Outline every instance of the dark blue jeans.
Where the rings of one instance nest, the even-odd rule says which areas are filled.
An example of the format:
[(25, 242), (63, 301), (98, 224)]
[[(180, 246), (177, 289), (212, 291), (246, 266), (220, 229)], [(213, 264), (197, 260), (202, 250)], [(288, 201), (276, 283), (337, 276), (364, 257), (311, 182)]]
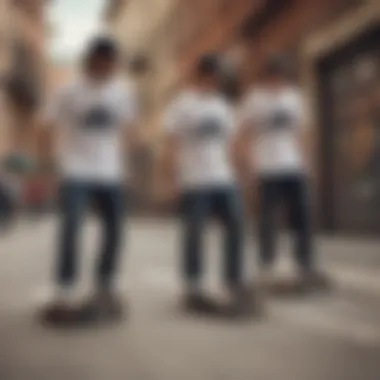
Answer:
[(261, 178), (258, 183), (259, 187), (259, 216), (258, 220), (259, 234), (259, 252), (261, 265), (266, 266), (271, 266), (274, 262), (276, 257), (275, 246), (275, 216), (278, 206), (281, 204), (286, 206), (288, 212), (290, 224), (295, 234), (295, 256), (298, 266), (303, 270), (310, 270), (312, 266), (312, 242), (310, 216), (310, 206), (307, 180), (304, 176), (291, 175), (271, 178)]
[(117, 268), (122, 234), (122, 227), (124, 196), (122, 185), (99, 185), (88, 183), (70, 181), (64, 183), (61, 188), (62, 226), (61, 225), (60, 248), (58, 254), (57, 280), (60, 285), (70, 285), (75, 281), (78, 270), (78, 256), (77, 247), (80, 230), (87, 207), (91, 203), (94, 207), (102, 223), (104, 236), (97, 267), (97, 282), (100, 287), (106, 287), (110, 286)]
[(236, 189), (230, 187), (224, 188), (206, 189), (189, 191), (184, 193), (182, 199), (182, 215), (184, 231), (183, 264), (183, 274), (187, 283), (193, 283), (199, 281), (203, 271), (203, 262), (204, 256), (202, 246), (202, 235), (205, 229), (206, 220), (211, 216), (215, 216), (222, 225), (224, 229), (224, 279), (227, 285), (232, 286), (240, 284), (242, 280), (242, 263), (243, 259), (242, 212), (239, 195)]

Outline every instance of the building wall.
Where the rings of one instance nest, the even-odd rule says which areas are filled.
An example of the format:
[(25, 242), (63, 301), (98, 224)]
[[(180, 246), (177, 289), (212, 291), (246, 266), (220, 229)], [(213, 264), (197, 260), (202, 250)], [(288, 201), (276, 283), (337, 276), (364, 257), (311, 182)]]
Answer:
[[(315, 33), (339, 22), (344, 18), (347, 12), (356, 13), (356, 9), (361, 7), (359, 2), (354, 2), (334, 0), (330, 1), (324, 0), (317, 2), (313, 0), (294, 0), (292, 6), (285, 10), (262, 27), (260, 31), (246, 40), (245, 44), (247, 53), (241, 69), (241, 80), (244, 90), (252, 85), (259, 79), (261, 71), (269, 55), (277, 51), (285, 52), (292, 56), (296, 65), (296, 71), (301, 86), (308, 93), (303, 74), (304, 70), (304, 62), (302, 58), (302, 51), (308, 38)], [(316, 224), (321, 226), (321, 218), (325, 211), (319, 201), (321, 195), (319, 163), (322, 159), (321, 150), (317, 142), (317, 124), (313, 121), (310, 129), (309, 138), (313, 168), (315, 192), (315, 211), (314, 215)], [(310, 91), (307, 100), (312, 113), (320, 113), (320, 104), (313, 101), (317, 98), (317, 94), (310, 95)], [(255, 206), (257, 199), (253, 195), (252, 201)], [(312, 70), (317, 70), (315, 65)]]
[[(39, 101), (25, 104), (25, 95), (29, 100), (32, 93), (36, 100), (44, 100), (48, 76), (48, 64), (45, 58), (45, 39), (47, 28), (45, 17), (45, 5), (48, 0), (0, 0), (0, 27), (2, 34), (7, 36), (5, 45), (0, 44), (0, 63), (2, 73), (13, 83), (18, 83), (17, 97), (13, 91), (4, 91), (3, 98), (7, 99), (6, 104), (0, 104), (1, 122), (5, 119), (3, 114), (6, 114), (7, 124), (1, 131), (0, 144), (0, 156), (8, 153), (12, 150), (28, 151), (34, 148), (32, 141), (33, 132), (32, 128), (35, 124), (37, 112), (40, 106)], [(37, 175), (28, 178), (24, 183), (23, 191), (26, 202), (31, 201), (30, 195), (36, 190), (32, 187), (38, 186), (45, 191), (44, 198), (52, 188), (50, 179)], [(7, 64), (1, 65), (5, 55)], [(5, 49), (6, 55), (1, 49)]]
[(199, 56), (206, 52), (211, 51), (218, 52), (225, 51), (235, 44), (238, 26), (246, 18), (248, 14), (256, 11), (261, 5), (261, 1), (243, 0), (236, 0), (232, 2), (225, 0), (216, 0), (203, 2), (199, 0), (193, 2), (187, 0), (182, 3), (183, 7), (179, 17), (177, 33), (179, 34), (178, 60), (181, 70), (183, 83), (188, 81), (191, 76), (193, 67)]
[[(353, 17), (361, 8), (366, 7), (367, 1), (333, 0), (299, 0), (283, 1), (282, 8), (278, 6), (279, 2), (273, 1), (277, 6), (272, 13), (265, 13), (265, 2), (247, 0), (202, 2), (203, 1), (181, 1), (182, 9), (178, 12), (176, 61), (181, 74), (178, 78), (178, 84), (173, 84), (173, 90), (191, 81), (193, 67), (199, 56), (208, 51), (220, 52), (224, 58), (232, 60), (242, 88), (242, 96), (246, 89), (255, 83), (267, 59), (272, 53), (280, 51), (289, 53), (294, 58), (301, 86), (307, 87), (303, 74), (305, 64), (302, 58), (302, 53), (305, 44), (310, 36), (340, 22), (348, 13), (352, 13)], [(247, 182), (247, 186), (252, 196), (252, 184)], [(315, 111), (319, 106), (311, 102), (311, 106)], [(319, 158), (315, 155), (315, 167)], [(324, 39), (328, 40), (329, 36), (325, 34)]]
[[(142, 40), (147, 41), (146, 45), (142, 44), (154, 59), (154, 70), (146, 77), (148, 94), (155, 100), (151, 103), (154, 127), (151, 142), (160, 146), (160, 113), (177, 90), (191, 81), (194, 64), (203, 53), (210, 51), (219, 52), (232, 66), (236, 70), (243, 93), (259, 79), (260, 73), (268, 57), (274, 52), (286, 52), (293, 56), (297, 67), (297, 71), (302, 87), (310, 86), (310, 70), (315, 70), (314, 65), (307, 64), (308, 75), (304, 75), (306, 63), (304, 58), (305, 44), (309, 44), (309, 38), (317, 32), (330, 29), (351, 13), (352, 17), (370, 2), (379, 4), (374, 0), (283, 0), (280, 8), (278, 0), (267, 1), (247, 0), (211, 0), (207, 1), (197, 0), (178, 0), (158, 26), (152, 29), (156, 33), (145, 34), (143, 39), (135, 39), (136, 46), (140, 46)], [(153, 188), (163, 188), (162, 179), (158, 170), (154, 174), (155, 179)], [(317, 113), (318, 104), (311, 102), (313, 114)], [(328, 40), (330, 36), (325, 34), (322, 39)], [(266, 6), (271, 2), (270, 11)], [(308, 91), (311, 100), (313, 95)], [(316, 154), (315, 161), (319, 159)], [(250, 190), (253, 184), (249, 184)]]
[[(6, 149), (26, 148), (29, 140), (28, 133), (20, 132), (26, 130), (32, 122), (37, 105), (33, 101), (33, 106), (25, 106), (25, 99), (35, 99), (43, 93), (44, 83), (44, 76), (46, 72), (46, 63), (44, 57), (44, 41), (45, 31), (44, 10), (45, 0), (6, 0), (1, 2), (4, 12), (0, 13), (9, 22), (1, 23), (3, 33), (6, 37), (6, 64), (3, 69), (4, 76), (8, 79), (8, 89), (4, 96), (7, 100), (6, 109), (8, 116), (7, 130)], [(10, 86), (13, 90), (9, 91)], [(27, 92), (28, 96), (24, 97)]]
[[(127, 63), (126, 68), (126, 75), (131, 76), (136, 83), (138, 91), (140, 107), (140, 127), (142, 142), (131, 159), (134, 175), (135, 194), (139, 194), (146, 204), (152, 197), (154, 185), (157, 140), (155, 136), (159, 127), (162, 108), (169, 89), (176, 80), (178, 67), (174, 59), (174, 50), (176, 38), (176, 13), (178, 5), (181, 1), (177, 0), (132, 0), (119, 3), (117, 12), (113, 11), (113, 17), (108, 17), (108, 22), (111, 30), (122, 45), (125, 51)], [(145, 70), (134, 71), (135, 65), (130, 65), (137, 60), (143, 59), (146, 64)]]
[[(207, 51), (214, 51), (224, 53), (241, 48), (245, 50), (244, 68), (242, 82), (247, 85), (254, 80), (268, 55), (274, 51), (283, 50), (297, 52), (300, 42), (317, 28), (322, 28), (337, 17), (341, 16), (353, 3), (358, 3), (362, 1), (338, 0), (284, 0), (279, 8), (280, 1), (272, 0), (267, 1), (241, 0), (229, 1), (225, 0), (201, 1), (190, 1), (182, 0), (182, 13), (178, 17), (178, 26), (177, 31), (180, 41), (178, 52), (178, 61), (181, 68), (183, 82), (188, 81), (195, 62), (200, 55)], [(271, 7), (278, 10), (268, 16), (262, 16), (266, 3), (277, 5)], [(251, 27), (253, 35), (248, 35)]]
[[(173, 43), (173, 37), (175, 37), (175, 28), (174, 24), (175, 20), (174, 11), (179, 1), (177, 0), (163, 0), (159, 1), (151, 0), (131, 0), (120, 6), (118, 14), (111, 22), (111, 28), (114, 33), (124, 48), (126, 53), (127, 59), (132, 60), (135, 58), (144, 57), (148, 64), (148, 69), (141, 75), (135, 76), (140, 91), (143, 115), (143, 120), (144, 128), (148, 130), (154, 129), (157, 111), (160, 107), (161, 100), (166, 88), (169, 84), (171, 77), (175, 75), (174, 68), (172, 51)], [(128, 74), (132, 75), (135, 73), (131, 72)]]
[(4, 0), (0, 2), (0, 73), (4, 73), (8, 66), (9, 62), (9, 44), (8, 40), (9, 38), (10, 24), (9, 20), (10, 12), (10, 0)]
[[(8, 39), (9, 37), (9, 1), (4, 0), (0, 2), (0, 77), (2, 78), (6, 75), (7, 67), (8, 69), (10, 55)], [(8, 113), (5, 102), (5, 97), (4, 90), (2, 87), (0, 90), (0, 112), (1, 116), (0, 121), (0, 157), (6, 152), (7, 128)]]
[[(301, 64), (301, 80), (310, 100), (311, 119), (316, 145), (315, 165), (318, 188), (318, 197), (317, 202), (321, 211), (320, 220), (321, 226), (327, 230), (347, 231), (348, 225), (353, 233), (361, 232), (370, 233), (378, 230), (379, 223), (376, 219), (376, 202), (372, 203), (371, 196), (361, 201), (360, 208), (355, 200), (350, 201), (349, 206), (343, 205), (345, 215), (342, 222), (342, 207), (334, 204), (337, 196), (343, 189), (343, 193), (352, 194), (357, 184), (357, 178), (366, 177), (367, 184), (375, 190), (378, 175), (373, 172), (370, 157), (376, 156), (380, 148), (376, 144), (376, 132), (378, 128), (378, 118), (363, 115), (358, 118), (354, 111), (352, 116), (344, 125), (344, 144), (336, 124), (326, 112), (324, 105), (319, 94), (324, 86), (320, 74), (316, 67), (326, 59), (335, 60), (344, 47), (355, 45), (355, 50), (351, 51), (351, 56), (345, 57), (344, 70), (349, 69), (350, 80), (346, 80), (348, 99), (355, 99), (355, 90), (359, 81), (357, 75), (364, 61), (368, 66), (368, 61), (376, 62), (374, 58), (379, 55), (374, 51), (367, 50), (366, 44), (357, 42), (358, 38), (374, 31), (376, 25), (378, 32), (380, 24), (380, 3), (372, 0), (365, 2), (359, 7), (348, 12), (336, 21), (308, 36), (302, 45)], [(376, 93), (369, 88), (361, 93), (360, 98), (366, 104), (370, 104)], [(374, 89), (380, 89), (380, 65), (377, 59), (377, 73), (371, 83)], [(338, 163), (337, 169), (329, 169), (337, 166), (325, 160), (330, 154), (321, 155), (323, 150), (333, 150), (332, 155)], [(356, 108), (351, 103), (345, 102), (344, 109), (349, 112)], [(336, 115), (337, 108), (333, 107), (330, 111), (332, 115)], [(342, 73), (339, 69), (335, 74), (335, 78)], [(329, 180), (331, 170), (333, 174), (333, 181)], [(337, 99), (328, 102), (337, 104)], [(339, 179), (338, 171), (344, 175)]]
[[(22, 69), (29, 70), (27, 74), (36, 76), (38, 80), (42, 81), (46, 73), (47, 63), (45, 60), (45, 39), (47, 28), (47, 24), (45, 20), (45, 8), (46, 0), (16, 0), (11, 3), (11, 15), (12, 23), (10, 32), (12, 36), (12, 40), (16, 43), (23, 44), (27, 51), (26, 61)], [(19, 64), (13, 46), (13, 66)]]

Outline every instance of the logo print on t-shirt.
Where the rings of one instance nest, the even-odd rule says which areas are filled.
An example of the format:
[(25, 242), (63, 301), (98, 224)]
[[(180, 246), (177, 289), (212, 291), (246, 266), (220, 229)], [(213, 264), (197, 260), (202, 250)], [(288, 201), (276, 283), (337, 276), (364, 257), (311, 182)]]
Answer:
[(92, 108), (85, 112), (82, 119), (82, 126), (87, 129), (93, 129), (100, 130), (107, 129), (114, 124), (115, 120), (114, 114), (110, 110), (103, 106), (97, 106)]
[(223, 125), (220, 119), (221, 118), (213, 117), (203, 119), (196, 130), (196, 136), (200, 139), (207, 139), (207, 140), (211, 139), (215, 139), (222, 138), (224, 134), (224, 130)]
[(284, 129), (291, 128), (293, 125), (293, 120), (294, 122), (292, 115), (290, 111), (284, 109), (280, 109), (278, 110), (277, 110), (270, 116), (269, 121), (270, 127), (277, 130), (280, 129)]

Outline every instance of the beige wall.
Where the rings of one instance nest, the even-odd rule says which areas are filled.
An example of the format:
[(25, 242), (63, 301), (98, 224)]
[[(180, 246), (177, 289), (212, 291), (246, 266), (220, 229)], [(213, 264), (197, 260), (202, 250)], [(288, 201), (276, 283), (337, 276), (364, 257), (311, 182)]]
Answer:
[[(376, 0), (368, 0), (363, 2), (361, 7), (350, 12), (344, 17), (333, 23), (329, 27), (321, 28), (309, 36), (304, 42), (301, 49), (301, 78), (303, 87), (307, 93), (310, 102), (309, 107), (311, 111), (311, 116), (310, 121), (314, 136), (314, 140), (318, 141), (320, 137), (319, 134), (318, 121), (320, 117), (319, 113), (320, 111), (318, 93), (317, 73), (315, 69), (316, 65), (320, 58), (325, 56), (352, 40), (358, 35), (373, 25), (378, 25), (380, 22), (380, 3)], [(314, 166), (318, 168), (319, 157), (316, 151), (314, 154)], [(317, 171), (317, 175), (322, 174)]]
[(150, 70), (144, 77), (139, 79), (139, 83), (142, 99), (149, 105), (144, 111), (144, 122), (147, 126), (147, 129), (153, 128), (156, 124), (157, 114), (160, 109), (162, 101), (168, 88), (172, 85), (173, 79), (176, 75), (176, 66), (173, 62), (173, 49), (176, 32), (176, 7), (179, 2), (178, 0), (130, 0), (121, 10), (119, 15), (113, 22), (111, 29), (122, 44), (125, 49), (127, 56), (147, 56), (150, 62)]
[(7, 69), (9, 60), (9, 48), (8, 41), (9, 37), (10, 21), (10, 13), (9, 0), (2, 0), (0, 3), (0, 73), (3, 73)]
[[(30, 55), (25, 65), (28, 70), (31, 67), (35, 68), (35, 72), (40, 80), (41, 88), (43, 88), (43, 79), (46, 72), (46, 63), (44, 57), (45, 28), (44, 7), (46, 0), (30, 0), (24, 3), (24, 5), (19, 5), (11, 0), (0, 0), (0, 33), (1, 38), (0, 49), (0, 75), (6, 75), (11, 72), (14, 61), (12, 45), (12, 41), (18, 40), (24, 41), (28, 48)], [(1, 142), (0, 153), (8, 150), (19, 145), (24, 147), (24, 142), (16, 131), (16, 127), (22, 127), (30, 125), (32, 120), (33, 114), (30, 112), (25, 113), (24, 110), (12, 108), (4, 103), (5, 93), (0, 94), (0, 105), (2, 116), (0, 123)]]
[(40, 77), (43, 78), (47, 68), (47, 65), (45, 59), (45, 39), (47, 28), (47, 24), (45, 18), (45, 8), (46, 0), (28, 0), (29, 7), (12, 7), (12, 33), (25, 43), (28, 46), (31, 53), (31, 63)]
[[(137, 186), (140, 193), (144, 193), (146, 198), (154, 197), (156, 183), (155, 179), (156, 147), (156, 134), (159, 130), (161, 110), (172, 85), (177, 82), (176, 78), (178, 74), (174, 51), (176, 46), (177, 28), (177, 14), (178, 6), (183, 0), (130, 0), (119, 11), (119, 15), (112, 19), (110, 27), (125, 49), (127, 57), (142, 56), (147, 57), (149, 62), (148, 72), (136, 78), (142, 102), (146, 107), (142, 113), (140, 129), (143, 133), (144, 145), (143, 149), (150, 157), (148, 166), (145, 172), (139, 175), (142, 179), (142, 184)], [(140, 183), (137, 178), (135, 183)]]
[(170, 9), (177, 0), (129, 0), (121, 10), (119, 15), (114, 21), (112, 28), (118, 37), (122, 38), (121, 41), (128, 51), (137, 52), (149, 47), (151, 38), (159, 27), (165, 20)]
[[(9, 44), (10, 10), (9, 4), (9, 0), (2, 0), (0, 3), (0, 78), (4, 76), (9, 66), (10, 57)], [(7, 142), (8, 138), (7, 134), (8, 130), (8, 120), (9, 116), (7, 113), (7, 109), (5, 103), (5, 99), (3, 89), (0, 89), (0, 157), (5, 153), (8, 145)]]

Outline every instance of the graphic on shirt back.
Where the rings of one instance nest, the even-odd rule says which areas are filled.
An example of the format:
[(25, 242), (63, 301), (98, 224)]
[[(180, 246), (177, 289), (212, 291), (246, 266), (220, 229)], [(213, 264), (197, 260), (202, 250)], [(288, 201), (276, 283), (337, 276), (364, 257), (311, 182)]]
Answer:
[(276, 109), (269, 117), (269, 124), (271, 129), (278, 130), (288, 129), (293, 127), (294, 123), (294, 119), (292, 114), (290, 110), (284, 109)]
[(202, 140), (207, 140), (220, 139), (224, 137), (225, 133), (225, 129), (221, 120), (217, 117), (208, 117), (202, 119), (199, 123), (195, 130), (195, 138)]
[(82, 117), (81, 124), (84, 128), (94, 130), (102, 130), (107, 129), (115, 123), (115, 116), (113, 112), (104, 106), (95, 106), (86, 111)]

